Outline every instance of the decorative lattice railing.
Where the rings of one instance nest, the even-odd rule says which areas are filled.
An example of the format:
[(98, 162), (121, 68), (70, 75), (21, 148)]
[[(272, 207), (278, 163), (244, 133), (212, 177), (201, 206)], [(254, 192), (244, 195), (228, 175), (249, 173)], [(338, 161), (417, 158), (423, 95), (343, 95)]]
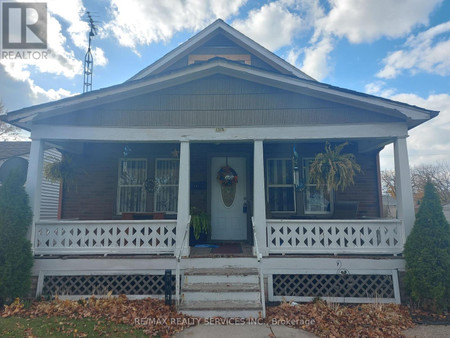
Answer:
[(176, 220), (146, 220), (144, 221), (45, 221), (37, 222), (35, 230), (34, 250), (35, 254), (140, 254), (149, 254), (174, 253), (176, 241)]
[(306, 253), (329, 254), (399, 254), (403, 251), (404, 237), (403, 221), (394, 219), (391, 220), (383, 219), (377, 220), (267, 220), (267, 240), (269, 253)]

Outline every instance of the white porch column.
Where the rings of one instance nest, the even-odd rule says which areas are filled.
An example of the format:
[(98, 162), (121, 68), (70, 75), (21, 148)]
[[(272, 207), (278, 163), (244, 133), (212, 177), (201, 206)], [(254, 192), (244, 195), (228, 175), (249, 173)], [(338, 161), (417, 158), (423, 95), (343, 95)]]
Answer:
[[(180, 252), (186, 228), (189, 221), (190, 209), (190, 145), (188, 141), (181, 141), (180, 146), (180, 161), (179, 178), (178, 201), (177, 217), (176, 236), (176, 249), (175, 253), (176, 255)], [(186, 257), (189, 253), (189, 233), (187, 233), (183, 247), (182, 255)]]
[(395, 175), (395, 180), (397, 204), (397, 218), (403, 219), (404, 223), (406, 237), (408, 236), (412, 229), (415, 219), (415, 215), (413, 197), (408, 156), (406, 137), (399, 137), (394, 142)]
[(264, 165), (263, 142), (262, 140), (254, 140), (254, 171), (253, 194), (253, 215), (256, 231), (256, 236), (260, 253), (266, 257), (268, 254), (268, 250), (266, 242), (266, 206), (264, 172)]
[(27, 177), (25, 188), (29, 196), (30, 204), (33, 214), (33, 220), (30, 228), (27, 235), (32, 244), (32, 248), (34, 249), (35, 224), (40, 218), (41, 192), (42, 183), (43, 175), (43, 166), (44, 144), (44, 140), (36, 139), (32, 141), (31, 145), (28, 168)]

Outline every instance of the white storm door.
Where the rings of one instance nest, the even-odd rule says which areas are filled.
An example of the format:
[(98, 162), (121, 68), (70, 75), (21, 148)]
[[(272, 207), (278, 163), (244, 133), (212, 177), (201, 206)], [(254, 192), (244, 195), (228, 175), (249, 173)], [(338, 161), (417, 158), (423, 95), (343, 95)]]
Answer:
[[(242, 157), (213, 157), (211, 161), (211, 240), (247, 240), (247, 215), (242, 208), (246, 202), (246, 159)], [(238, 182), (234, 183), (235, 188), (228, 189), (222, 186), (221, 182), (217, 178), (217, 174), (221, 168), (228, 164), (236, 173), (238, 177)]]

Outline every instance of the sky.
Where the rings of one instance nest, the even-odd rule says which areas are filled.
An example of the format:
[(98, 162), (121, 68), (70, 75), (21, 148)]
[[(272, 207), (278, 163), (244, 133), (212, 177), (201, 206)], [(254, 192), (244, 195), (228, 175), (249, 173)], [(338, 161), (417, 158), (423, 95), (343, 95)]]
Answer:
[[(97, 35), (93, 39), (94, 68), (93, 90), (121, 83), (163, 56), (217, 19), (221, 19), (320, 82), (404, 102), (440, 112), (438, 117), (410, 131), (408, 146), (411, 166), (450, 160), (450, 0), (279, 0), (275, 1), (241, 0), (48, 0), (48, 46), (50, 54), (47, 60), (0, 60), (0, 99), (7, 111), (55, 100), (81, 93), (83, 89), (83, 61), (87, 49), (89, 28), (85, 12), (90, 11), (98, 27)], [(388, 146), (380, 155), (382, 169), (393, 169), (392, 147)]]

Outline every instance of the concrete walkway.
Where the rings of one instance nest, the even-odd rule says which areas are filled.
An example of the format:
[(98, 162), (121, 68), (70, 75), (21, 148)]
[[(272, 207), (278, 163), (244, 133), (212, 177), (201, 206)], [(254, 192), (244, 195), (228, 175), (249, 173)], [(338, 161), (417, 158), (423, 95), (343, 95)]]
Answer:
[[(262, 337), (281, 338), (302, 338), (317, 337), (317, 336), (304, 330), (296, 329), (281, 325), (249, 324), (222, 325), (202, 324), (186, 329), (173, 337), (177, 337), (216, 338), (230, 338), (235, 337), (258, 338)], [(418, 325), (403, 332), (407, 337), (428, 338), (445, 338), (450, 337), (450, 326), (442, 325)]]
[(276, 338), (274, 337), (293, 338), (303, 338), (316, 337), (314, 334), (298, 329), (291, 328), (286, 326), (278, 325), (254, 324), (217, 325), (206, 325), (202, 324), (197, 326), (186, 329), (174, 336), (178, 338), (181, 337), (212, 338), (224, 338), (241, 337), (252, 338), (269, 337)]

